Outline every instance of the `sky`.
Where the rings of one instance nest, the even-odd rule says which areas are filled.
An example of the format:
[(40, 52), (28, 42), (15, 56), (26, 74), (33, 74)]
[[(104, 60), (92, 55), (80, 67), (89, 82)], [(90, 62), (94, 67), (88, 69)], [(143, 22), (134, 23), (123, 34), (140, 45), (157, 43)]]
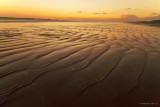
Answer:
[(87, 18), (105, 19), (110, 18), (117, 18), (124, 17), (128, 15), (135, 15), (139, 17), (152, 17), (160, 14), (160, 0), (0, 0), (0, 17), (26, 17), (45, 18), (57, 18), (61, 19), (78, 18), (82, 18), (80, 19)]

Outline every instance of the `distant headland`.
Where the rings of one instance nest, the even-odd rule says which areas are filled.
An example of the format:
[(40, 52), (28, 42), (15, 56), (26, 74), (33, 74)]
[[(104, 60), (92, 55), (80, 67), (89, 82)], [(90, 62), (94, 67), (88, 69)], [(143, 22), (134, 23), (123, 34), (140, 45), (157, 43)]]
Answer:
[(143, 24), (147, 25), (160, 27), (160, 20), (153, 20), (151, 21), (143, 21), (131, 22), (132, 23), (139, 24)]
[(10, 17), (0, 17), (0, 22), (72, 22), (74, 21), (66, 20), (52, 19), (47, 19), (33, 18), (24, 18)]

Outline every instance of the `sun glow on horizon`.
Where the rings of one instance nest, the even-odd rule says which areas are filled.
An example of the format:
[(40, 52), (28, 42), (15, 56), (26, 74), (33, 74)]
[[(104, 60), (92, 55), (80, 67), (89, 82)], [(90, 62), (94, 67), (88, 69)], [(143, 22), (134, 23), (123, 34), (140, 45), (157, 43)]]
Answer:
[(132, 14), (136, 15), (140, 17), (146, 17), (151, 15), (151, 13), (155, 13), (160, 14), (160, 0), (0, 0), (0, 17), (5, 16), (24, 17), (30, 17), (49, 18), (70, 18), (68, 17), (77, 18), (96, 18), (100, 19), (109, 18), (117, 18), (124, 14)]

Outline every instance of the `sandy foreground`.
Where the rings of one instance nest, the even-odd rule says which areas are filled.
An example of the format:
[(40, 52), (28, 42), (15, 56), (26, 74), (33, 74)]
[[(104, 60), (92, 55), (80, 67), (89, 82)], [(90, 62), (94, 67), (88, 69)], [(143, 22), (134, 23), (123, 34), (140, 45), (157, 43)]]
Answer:
[(127, 107), (160, 106), (160, 28), (148, 26), (131, 24), (117, 23), (84, 23), (68, 22), (53, 23), (46, 22), (48, 23), (0, 23), (0, 103), (1, 107)]

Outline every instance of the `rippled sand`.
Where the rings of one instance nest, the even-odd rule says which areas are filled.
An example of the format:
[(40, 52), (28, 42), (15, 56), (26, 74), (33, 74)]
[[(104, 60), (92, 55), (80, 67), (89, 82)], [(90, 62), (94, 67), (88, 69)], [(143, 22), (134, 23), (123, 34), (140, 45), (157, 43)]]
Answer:
[(0, 23), (0, 105), (3, 107), (138, 107), (146, 105), (151, 106), (160, 106), (160, 28), (140, 25), (117, 23), (73, 23)]

